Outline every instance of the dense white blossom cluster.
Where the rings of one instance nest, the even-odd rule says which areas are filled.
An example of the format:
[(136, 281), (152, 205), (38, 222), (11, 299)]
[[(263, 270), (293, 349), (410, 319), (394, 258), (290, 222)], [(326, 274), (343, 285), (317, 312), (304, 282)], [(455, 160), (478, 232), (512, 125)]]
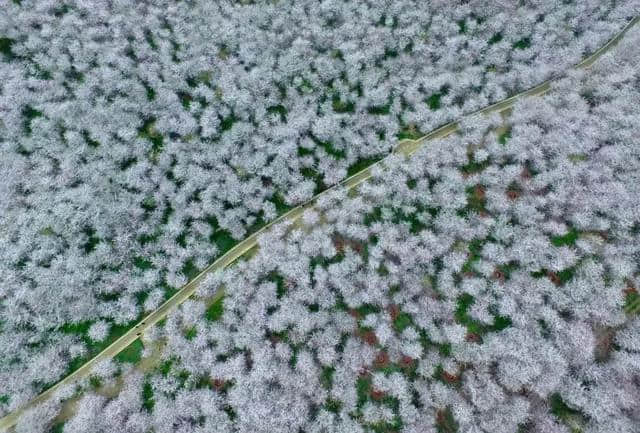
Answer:
[[(636, 0), (563, 2), (441, 1), (242, 1), (0, 0), (0, 327), (0, 415), (13, 410), (97, 353), (237, 241), (290, 208), (384, 154), (401, 138), (412, 137), (562, 73), (621, 29), (640, 9)], [(215, 431), (259, 432), (430, 431), (562, 431), (577, 422), (584, 431), (627, 431), (638, 424), (638, 323), (623, 315), (624, 294), (638, 289), (640, 191), (637, 107), (639, 103), (637, 36), (586, 75), (570, 73), (547, 98), (522, 101), (503, 132), (491, 132), (499, 118), (468, 123), (460, 134), (432, 145), (411, 161), (395, 160), (356, 196), (335, 196), (302, 217), (309, 230), (273, 230), (255, 258), (216, 278), (227, 290), (222, 318), (214, 322), (201, 301), (188, 301), (153, 336), (167, 342), (165, 369), (147, 376), (131, 373), (118, 397), (88, 394), (78, 401), (76, 416), (64, 424), (64, 431)], [(22, 418), (16, 430), (30, 432), (48, 429), (58, 408), (53, 403)], [(127, 366), (106, 364), (99, 369), (102, 382), (127, 372)]]
[[(79, 401), (76, 414), (60, 426), (65, 433), (92, 431), (173, 432), (445, 432), (480, 433), (633, 432), (640, 426), (640, 315), (625, 314), (625, 303), (640, 290), (640, 148), (638, 141), (640, 94), (640, 32), (635, 32), (591, 71), (572, 72), (558, 82), (549, 95), (519, 101), (508, 117), (471, 118), (451, 137), (429, 143), (410, 159), (394, 157), (354, 194), (337, 191), (306, 212), (298, 223), (278, 226), (260, 238), (260, 249), (253, 257), (209, 279), (198, 292), (200, 298), (188, 301), (149, 337), (166, 345), (159, 367), (143, 376), (132, 372), (123, 391), (111, 400), (88, 391)], [(224, 286), (224, 299), (208, 306), (202, 300)], [(105, 382), (112, 381), (113, 373), (108, 368), (99, 374)], [(42, 418), (52, 417), (50, 408), (42, 408)]]

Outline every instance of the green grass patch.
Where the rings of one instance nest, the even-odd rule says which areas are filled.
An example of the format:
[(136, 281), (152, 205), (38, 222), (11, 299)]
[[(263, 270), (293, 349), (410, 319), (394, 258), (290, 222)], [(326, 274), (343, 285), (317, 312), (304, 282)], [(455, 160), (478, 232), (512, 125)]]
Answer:
[(330, 390), (332, 386), (333, 382), (333, 375), (335, 372), (335, 367), (325, 366), (322, 370), (320, 377), (320, 382), (324, 389)]
[(391, 105), (389, 102), (388, 104), (376, 106), (371, 106), (367, 108), (367, 112), (370, 114), (375, 115), (388, 115), (390, 112)]
[(285, 123), (287, 122), (287, 118), (288, 110), (281, 104), (277, 105), (271, 106), (267, 108), (267, 112), (271, 114), (278, 114), (280, 117), (281, 122)]
[(235, 122), (238, 120), (233, 113), (232, 114), (226, 117), (221, 119), (220, 125), (220, 129), (222, 133), (223, 132), (230, 130)]
[(552, 414), (561, 419), (564, 419), (569, 416), (581, 415), (580, 411), (572, 408), (567, 405), (562, 398), (559, 393), (555, 393), (551, 395), (549, 402)]
[(343, 101), (338, 94), (334, 94), (332, 100), (332, 106), (333, 110), (337, 113), (351, 113), (355, 111), (355, 103), (352, 101)]
[(335, 400), (330, 398), (328, 399), (327, 399), (324, 406), (326, 410), (337, 414), (339, 413), (341, 408), (342, 408), (342, 402), (338, 400)]
[(315, 143), (320, 147), (324, 149), (326, 153), (330, 155), (336, 159), (343, 159), (347, 156), (345, 150), (336, 148), (333, 143), (329, 141), (325, 141), (314, 139)]
[(579, 232), (573, 227), (564, 235), (551, 237), (551, 242), (554, 246), (558, 247), (565, 246), (574, 246), (579, 236)]
[(414, 124), (406, 125), (401, 127), (400, 131), (396, 134), (396, 138), (399, 140), (407, 139), (416, 140), (426, 135)]
[(55, 423), (48, 431), (47, 433), (64, 433), (64, 429), (65, 423), (64, 421), (56, 423)]
[(414, 325), (412, 318), (408, 313), (402, 312), (398, 314), (398, 315), (393, 322), (393, 326), (395, 330), (399, 333), (403, 332), (407, 328)]
[(624, 311), (628, 314), (636, 314), (640, 313), (640, 294), (634, 291), (631, 291), (626, 294), (625, 298), (624, 307)]
[(91, 376), (89, 379), (89, 383), (91, 388), (95, 390), (100, 388), (103, 384), (101, 378), (97, 376)]
[(441, 109), (441, 100), (442, 94), (440, 93), (435, 93), (428, 97), (425, 101), (429, 108), (434, 111), (439, 109), (440, 107)]
[(189, 281), (193, 279), (200, 273), (200, 269), (195, 265), (194, 260), (191, 258), (186, 261), (181, 269), (181, 272), (186, 276)]
[(5, 60), (8, 61), (14, 58), (15, 56), (13, 52), (12, 51), (12, 45), (16, 42), (12, 39), (4, 37), (0, 37), (0, 53), (2, 53)]
[(356, 308), (357, 314), (363, 317), (369, 314), (374, 314), (379, 313), (381, 312), (381, 308), (377, 305), (371, 304), (363, 304)]
[(467, 20), (463, 19), (457, 22), (459, 29), (459, 33), (461, 34), (465, 34), (467, 30), (466, 21)]
[(476, 335), (480, 338), (490, 332), (498, 332), (512, 325), (512, 321), (508, 316), (494, 315), (494, 321), (492, 325), (487, 325), (474, 319), (469, 315), (468, 311), (475, 301), (474, 297), (468, 293), (464, 293), (459, 296), (456, 302), (456, 308), (454, 315), (456, 322), (466, 326), (468, 333)]
[(370, 376), (363, 377), (358, 377), (356, 381), (357, 403), (357, 407), (360, 408), (364, 405), (369, 398), (369, 394), (372, 383), (372, 380)]
[(145, 382), (143, 386), (142, 393), (142, 406), (148, 413), (152, 412), (155, 404), (154, 396), (154, 392), (152, 386), (149, 382)]
[(276, 284), (276, 290), (277, 298), (280, 299), (285, 295), (287, 291), (284, 282), (284, 278), (276, 271), (271, 271), (267, 276), (266, 280)]
[(498, 142), (503, 145), (505, 145), (512, 135), (512, 131), (511, 128), (507, 128), (507, 130), (501, 133), (498, 137)]
[(100, 143), (92, 138), (87, 130), (83, 130), (82, 133), (83, 138), (89, 147), (96, 148), (100, 145)]
[(155, 128), (155, 118), (150, 118), (145, 121), (138, 131), (139, 137), (144, 138), (148, 140), (152, 143), (152, 147), (149, 156), (154, 161), (158, 154), (163, 151), (164, 143), (163, 137)]
[(222, 316), (224, 312), (224, 297), (220, 297), (207, 308), (205, 315), (206, 319), (210, 321), (215, 321), (219, 320)]
[(323, 181), (323, 177), (318, 171), (313, 168), (309, 167), (304, 167), (300, 169), (301, 175), (307, 179), (313, 180), (317, 186), (314, 190), (314, 195), (318, 194), (327, 188)]
[(446, 408), (446, 409), (438, 411), (436, 415), (436, 428), (439, 433), (454, 433), (458, 432), (459, 427), (457, 422), (454, 417), (449, 407)]
[(495, 34), (489, 39), (488, 44), (491, 45), (498, 43), (498, 42), (502, 41), (503, 37), (501, 32), (499, 32)]
[(141, 270), (146, 270), (150, 269), (154, 267), (152, 262), (140, 256), (136, 256), (133, 260), (133, 263), (135, 267)]
[(490, 160), (488, 159), (481, 162), (475, 161), (472, 155), (469, 155), (468, 162), (464, 165), (459, 168), (461, 172), (466, 175), (471, 175), (482, 171), (487, 168), (490, 164)]
[(194, 326), (192, 326), (185, 331), (184, 336), (186, 340), (190, 341), (194, 339), (197, 335), (197, 328)]
[(275, 205), (278, 216), (282, 215), (295, 207), (286, 203), (282, 194), (276, 191), (269, 200)]
[(383, 159), (383, 156), (373, 156), (375, 157), (364, 158), (360, 159), (349, 166), (347, 170), (347, 177), (351, 176), (361, 171)]
[(523, 50), (530, 47), (531, 45), (531, 41), (529, 37), (525, 37), (513, 44), (513, 48), (516, 49)]
[(23, 118), (24, 116), (23, 128), (26, 134), (29, 135), (32, 133), (31, 123), (33, 119), (43, 116), (43, 112), (39, 111), (40, 110), (35, 109), (29, 105), (27, 105), (23, 108), (22, 112)]
[(144, 348), (142, 341), (138, 338), (128, 346), (114, 357), (115, 360), (122, 363), (135, 363), (139, 362), (142, 357), (142, 352)]

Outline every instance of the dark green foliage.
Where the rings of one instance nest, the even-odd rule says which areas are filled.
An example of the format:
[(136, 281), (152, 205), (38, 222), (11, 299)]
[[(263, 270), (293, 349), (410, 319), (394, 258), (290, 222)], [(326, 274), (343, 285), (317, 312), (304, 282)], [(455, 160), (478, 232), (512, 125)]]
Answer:
[(579, 236), (579, 232), (573, 227), (564, 235), (551, 237), (551, 242), (554, 246), (558, 247), (563, 246), (574, 246)]
[(488, 159), (484, 161), (480, 162), (475, 161), (472, 154), (468, 154), (468, 163), (460, 167), (460, 171), (465, 175), (469, 175), (480, 172), (487, 168), (490, 164), (490, 160)]
[(559, 393), (555, 393), (550, 396), (549, 402), (551, 409), (551, 413), (562, 420), (568, 416), (577, 415), (581, 415), (580, 411), (572, 408), (567, 405), (562, 398)]
[(295, 207), (286, 203), (285, 204), (284, 198), (281, 193), (277, 192), (271, 197), (270, 201), (275, 205), (277, 214), (279, 216), (285, 213)]
[(346, 152), (342, 149), (338, 149), (334, 146), (332, 142), (327, 141), (323, 141), (318, 139), (312, 135), (311, 136), (312, 140), (320, 147), (324, 149), (326, 153), (330, 155), (336, 159), (344, 159), (346, 156)]
[(154, 267), (152, 262), (142, 257), (138, 256), (134, 257), (133, 262), (134, 266), (139, 269), (144, 270), (150, 269)]
[(403, 125), (399, 132), (395, 135), (398, 140), (407, 139), (416, 140), (426, 135), (416, 126), (412, 124), (410, 125)]
[(371, 304), (363, 304), (357, 308), (356, 309), (358, 315), (363, 317), (369, 314), (373, 314), (378, 313), (382, 310), (379, 306)]
[(575, 268), (571, 267), (558, 272), (557, 271), (557, 275), (561, 282), (563, 284), (571, 280), (573, 277), (575, 273)]
[(440, 93), (435, 93), (426, 99), (425, 101), (431, 110), (437, 110), (442, 107), (441, 106), (441, 100), (442, 94)]
[(238, 120), (233, 113), (232, 114), (225, 118), (221, 119), (220, 126), (220, 128), (221, 132), (222, 132), (230, 130), (234, 123)]
[(330, 390), (332, 386), (333, 380), (333, 375), (335, 371), (335, 367), (323, 367), (320, 378), (320, 382), (325, 389)]
[(57, 422), (59, 423), (55, 423), (48, 431), (48, 433), (63, 433), (64, 431), (65, 422)]
[(351, 113), (355, 111), (355, 103), (352, 101), (342, 101), (338, 94), (334, 94), (332, 101), (332, 106), (334, 111), (338, 113)]
[(238, 242), (233, 238), (228, 230), (223, 229), (219, 226), (216, 218), (212, 216), (207, 218), (207, 223), (211, 226), (212, 232), (208, 240), (218, 248), (218, 255), (222, 255), (228, 251), (235, 246)]
[(87, 130), (83, 130), (82, 133), (82, 135), (84, 139), (88, 146), (95, 148), (99, 146), (100, 144), (98, 141), (94, 140), (90, 137), (89, 133)]
[(438, 433), (454, 433), (458, 432), (458, 424), (453, 415), (449, 407), (446, 408), (446, 409), (438, 411), (436, 417), (436, 426)]
[(624, 311), (629, 314), (636, 314), (640, 313), (640, 295), (636, 292), (638, 291), (628, 290), (625, 296)]
[(369, 392), (371, 387), (372, 381), (371, 377), (367, 375), (368, 376), (363, 376), (359, 377), (356, 381), (357, 403), (357, 407), (361, 408), (369, 398)]
[(400, 312), (394, 320), (393, 323), (394, 329), (399, 333), (403, 332), (405, 329), (414, 324), (412, 318), (409, 314), (404, 312)]
[(5, 61), (6, 60), (7, 61), (12, 59), (15, 57), (12, 51), (12, 46), (15, 41), (12, 39), (4, 37), (0, 37), (0, 53), (2, 53)]
[(529, 37), (525, 37), (514, 43), (513, 47), (516, 49), (522, 50), (530, 47), (531, 43), (531, 41)]
[(99, 389), (102, 385), (102, 381), (100, 377), (96, 376), (91, 376), (89, 380), (89, 383), (92, 389)]
[(458, 297), (456, 310), (454, 315), (457, 322), (467, 327), (467, 333), (480, 337), (490, 332), (498, 332), (511, 326), (511, 320), (508, 316), (494, 315), (494, 323), (491, 325), (487, 325), (481, 322), (475, 320), (468, 314), (468, 310), (475, 301), (474, 297), (468, 293), (464, 293)]
[(152, 386), (149, 382), (145, 382), (143, 386), (142, 395), (143, 402), (142, 407), (148, 412), (152, 412), (155, 404), (154, 396), (154, 392)]
[(87, 254), (93, 251), (99, 243), (100, 242), (100, 238), (96, 236), (95, 235), (95, 231), (93, 228), (87, 227), (84, 232), (87, 236), (87, 241), (84, 245), (83, 248), (85, 253)]
[[(323, 181), (323, 176), (318, 172), (314, 169), (310, 167), (304, 167), (300, 169), (301, 175), (306, 178), (312, 180), (316, 183), (316, 187), (314, 191), (314, 195), (318, 194), (327, 188)], [(301, 149), (303, 148), (298, 148)]]
[(218, 254), (222, 255), (228, 251), (235, 246), (237, 242), (231, 235), (227, 230), (222, 229), (214, 232), (210, 235), (210, 242), (214, 244), (218, 247)]
[(152, 160), (163, 150), (164, 144), (163, 136), (154, 129), (155, 122), (155, 118), (148, 118), (139, 129), (138, 132), (139, 137), (148, 139), (152, 143), (152, 147), (149, 155)]
[(371, 106), (367, 108), (367, 112), (370, 114), (377, 115), (388, 115), (390, 112), (391, 105), (389, 102), (389, 104), (378, 106)]
[(466, 24), (466, 20), (464, 19), (460, 20), (457, 23), (459, 27), (459, 33), (464, 34), (466, 33), (467, 29)]
[(153, 196), (148, 196), (141, 202), (141, 206), (145, 211), (149, 213), (156, 209), (157, 205)]
[(186, 340), (190, 341), (194, 339), (197, 335), (197, 329), (194, 325), (186, 330), (184, 336)]
[(359, 172), (381, 160), (384, 157), (380, 156), (374, 156), (376, 157), (363, 158), (355, 162), (348, 167), (347, 172), (347, 177), (351, 176)]
[(200, 273), (200, 269), (196, 266), (193, 259), (188, 259), (183, 266), (181, 270), (182, 273), (186, 276), (188, 280), (192, 280), (194, 278)]
[(500, 32), (498, 32), (491, 37), (488, 42), (489, 45), (492, 45), (499, 42), (503, 39), (502, 33)]
[(189, 110), (189, 109), (191, 105), (192, 97), (189, 93), (181, 91), (177, 91), (176, 93), (180, 100), (182, 105), (185, 110)]
[(511, 128), (508, 128), (505, 132), (501, 133), (498, 138), (498, 142), (503, 145), (505, 145), (507, 142), (510, 137), (511, 139), (511, 132), (512, 134)]
[(275, 114), (279, 114), (280, 118), (280, 120), (284, 123), (288, 122), (287, 121), (287, 117), (288, 111), (284, 106), (280, 104), (280, 105), (271, 106), (267, 108), (267, 112), (270, 113)]
[(31, 125), (31, 121), (36, 118), (44, 116), (42, 112), (34, 108), (27, 104), (22, 110), (22, 114), (25, 119), (23, 125), (23, 127), (27, 135), (30, 135), (32, 131)]
[(330, 399), (330, 398), (326, 400), (325, 407), (329, 412), (337, 413), (335, 414), (339, 413), (342, 406), (342, 402), (338, 400)]
[(145, 90), (146, 92), (146, 96), (148, 101), (152, 101), (155, 100), (156, 95), (156, 91), (151, 87), (148, 84), (144, 83)]
[(219, 320), (222, 316), (224, 312), (224, 297), (221, 297), (218, 299), (207, 308), (205, 318), (210, 321), (215, 321)]

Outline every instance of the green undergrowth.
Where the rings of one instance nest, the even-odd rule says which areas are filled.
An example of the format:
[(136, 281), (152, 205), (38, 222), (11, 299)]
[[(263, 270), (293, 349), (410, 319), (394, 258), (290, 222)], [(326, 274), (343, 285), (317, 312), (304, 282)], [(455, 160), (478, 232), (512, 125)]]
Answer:
[(142, 352), (144, 348), (142, 341), (138, 338), (135, 340), (123, 350), (114, 357), (115, 360), (122, 363), (137, 363), (141, 360), (142, 356)]
[(224, 297), (220, 297), (207, 308), (205, 315), (206, 319), (210, 321), (215, 321), (219, 320), (222, 316), (224, 312)]
[(425, 221), (428, 216), (432, 217), (436, 217), (441, 209), (437, 208), (429, 208), (419, 203), (414, 206), (415, 210), (413, 212), (407, 213), (400, 209), (395, 208), (391, 209), (387, 207), (383, 213), (383, 207), (379, 206), (375, 207), (371, 212), (366, 214), (363, 219), (363, 223), (369, 228), (373, 223), (388, 220), (396, 224), (403, 222), (408, 225), (411, 233), (416, 234), (429, 226)]
[(373, 156), (375, 157), (362, 158), (350, 165), (347, 170), (347, 178), (365, 169), (383, 159), (383, 156)]
[(628, 314), (640, 314), (640, 295), (635, 291), (629, 291), (625, 297), (624, 307), (624, 311)]
[(554, 246), (558, 247), (563, 246), (574, 246), (579, 236), (579, 232), (573, 227), (564, 235), (556, 236), (551, 237), (551, 242)]
[(471, 317), (468, 311), (475, 301), (474, 297), (468, 293), (464, 293), (458, 297), (456, 304), (457, 306), (454, 315), (457, 322), (463, 325), (467, 328), (468, 336), (481, 337), (490, 332), (498, 332), (511, 326), (511, 320), (508, 316), (494, 315), (494, 323), (489, 325), (476, 320)]
[(142, 406), (144, 410), (148, 412), (152, 412), (155, 404), (153, 387), (150, 382), (145, 382), (143, 386), (142, 393), (142, 402), (143, 400)]
[(558, 393), (553, 393), (549, 399), (550, 409), (551, 413), (570, 428), (571, 433), (582, 433), (581, 425), (584, 424), (585, 418), (584, 414), (580, 411), (569, 406), (566, 403)]
[(417, 126), (413, 125), (403, 125), (398, 133), (395, 135), (398, 140), (408, 139), (415, 140), (419, 139), (425, 135)]
[[(138, 318), (125, 324), (118, 324), (112, 323), (109, 319), (110, 324), (109, 335), (103, 340), (98, 342), (91, 340), (88, 335), (88, 330), (95, 321), (86, 321), (74, 323), (67, 323), (56, 329), (63, 334), (74, 335), (78, 336), (83, 342), (87, 350), (86, 354), (74, 357), (69, 361), (66, 372), (62, 376), (66, 377), (74, 372), (96, 355), (106, 348), (127, 332), (137, 323), (142, 319), (142, 314)], [(116, 359), (122, 362), (138, 362), (142, 347), (142, 344), (138, 338), (137, 340), (121, 352), (122, 356), (119, 358), (120, 354), (116, 356)], [(50, 383), (35, 383), (35, 387), (43, 391), (53, 386), (56, 382)]]

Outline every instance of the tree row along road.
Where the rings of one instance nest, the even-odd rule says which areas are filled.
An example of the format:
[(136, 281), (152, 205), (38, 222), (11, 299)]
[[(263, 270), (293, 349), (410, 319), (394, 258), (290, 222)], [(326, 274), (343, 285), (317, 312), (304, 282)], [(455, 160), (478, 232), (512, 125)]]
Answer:
[[(157, 309), (149, 314), (131, 329), (98, 354), (65, 378), (30, 401), (20, 408), (0, 419), (0, 431), (5, 431), (15, 425), (22, 413), (46, 401), (58, 391), (78, 380), (89, 376), (94, 366), (101, 361), (112, 358), (136, 340), (148, 329), (163, 319), (174, 309), (194, 294), (201, 282), (211, 273), (225, 269), (257, 245), (258, 237), (276, 224), (287, 221), (293, 222), (299, 218), (306, 209), (313, 207), (319, 198), (339, 189), (350, 190), (356, 187), (371, 177), (373, 167), (382, 166), (390, 155), (318, 194), (306, 202), (290, 210), (240, 242), (208, 266)], [(417, 140), (405, 139), (400, 141), (391, 153), (399, 153), (409, 157), (430, 141), (443, 138), (457, 131), (460, 121), (453, 121), (436, 129)], [(532, 96), (540, 96), (550, 90), (553, 78), (529, 89), (467, 115), (462, 118), (495, 113), (500, 113), (510, 108), (520, 99)], [(613, 38), (591, 55), (578, 64), (574, 68), (588, 68), (620, 41), (628, 31), (640, 21), (640, 17), (635, 17)], [(217, 299), (224, 295), (220, 290), (213, 298)]]

